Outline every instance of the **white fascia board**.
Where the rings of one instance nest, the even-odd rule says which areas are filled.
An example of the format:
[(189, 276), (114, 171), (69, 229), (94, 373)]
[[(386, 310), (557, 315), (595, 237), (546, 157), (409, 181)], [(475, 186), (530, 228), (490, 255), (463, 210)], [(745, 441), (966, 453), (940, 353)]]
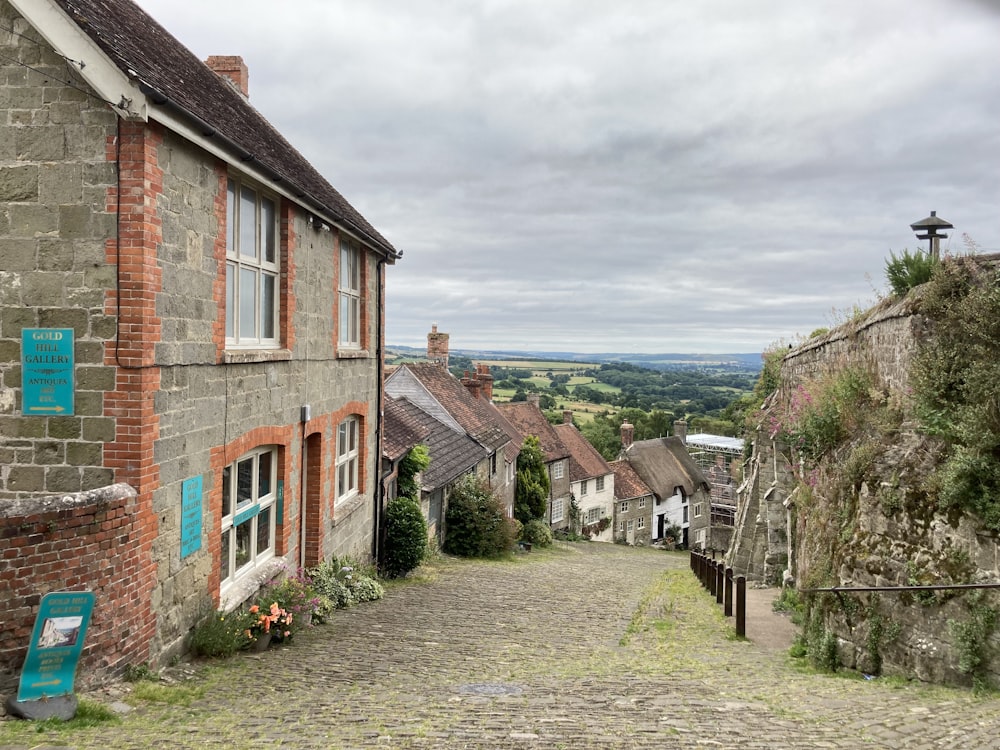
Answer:
[(81, 76), (101, 98), (108, 102), (123, 116), (144, 121), (147, 119), (147, 100), (139, 89), (137, 83), (124, 74), (86, 34), (52, 0), (8, 0), (16, 11), (29, 22), (32, 26), (58, 54), (78, 63), (75, 67)]

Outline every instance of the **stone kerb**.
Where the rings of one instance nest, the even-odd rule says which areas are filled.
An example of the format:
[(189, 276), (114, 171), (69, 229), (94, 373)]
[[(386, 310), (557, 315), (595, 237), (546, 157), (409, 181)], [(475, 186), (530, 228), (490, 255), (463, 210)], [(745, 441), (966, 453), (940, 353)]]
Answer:
[(5, 613), (0, 623), (0, 670), (18, 671), (25, 657), (41, 596), (55, 590), (92, 590), (98, 599), (78, 675), (84, 684), (120, 674), (127, 664), (147, 661), (149, 627), (152, 619), (148, 601), (136, 595), (152, 564), (140, 553), (136, 491), (127, 484), (117, 484), (70, 495), (27, 498), (0, 502), (2, 552), (0, 556), (0, 610)]

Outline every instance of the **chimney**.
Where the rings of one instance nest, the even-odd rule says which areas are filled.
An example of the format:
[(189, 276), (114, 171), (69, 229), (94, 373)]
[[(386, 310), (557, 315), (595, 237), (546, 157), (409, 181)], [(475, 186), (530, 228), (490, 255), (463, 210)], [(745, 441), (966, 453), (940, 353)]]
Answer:
[(537, 407), (539, 407), (540, 399), (540, 394), (536, 393), (530, 393), (526, 395), (526, 401), (533, 404)]
[(684, 420), (678, 420), (674, 422), (674, 435), (680, 438), (682, 442), (686, 445), (687, 435), (687, 422)]
[(563, 410), (563, 423), (568, 424), (573, 424), (573, 410)]
[(205, 64), (218, 75), (228, 80), (243, 96), (248, 98), (248, 69), (241, 56), (209, 56)]
[(490, 371), (490, 366), (482, 363), (477, 366), (477, 377), (482, 389), (483, 397), (488, 401), (492, 402), (493, 390), (493, 377)]
[(436, 324), (433, 324), (431, 332), (427, 335), (427, 357), (429, 360), (441, 363), (447, 370), (449, 355), (449, 334), (445, 333), (438, 333)]
[(461, 380), (462, 385), (466, 387), (475, 400), (480, 398), (481, 382), (475, 377), (470, 375), (469, 371), (465, 370), (464, 376)]
[(634, 438), (634, 426), (626, 421), (621, 424), (621, 444), (622, 450), (626, 450), (632, 445)]

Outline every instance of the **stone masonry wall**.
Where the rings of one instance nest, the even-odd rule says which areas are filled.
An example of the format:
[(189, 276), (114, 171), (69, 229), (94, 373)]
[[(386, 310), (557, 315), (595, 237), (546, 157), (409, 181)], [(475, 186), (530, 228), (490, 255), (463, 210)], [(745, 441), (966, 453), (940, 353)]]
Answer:
[[(69, 65), (50, 50), (5, 1), (0, 0), (0, 273), (0, 499), (86, 490), (108, 485), (116, 478), (104, 462), (104, 442), (115, 438), (115, 421), (104, 412), (104, 395), (115, 388), (114, 370), (104, 362), (104, 345), (115, 336), (115, 315), (105, 310), (105, 294), (115, 286), (115, 269), (105, 264), (105, 239), (115, 233), (115, 219), (105, 197), (116, 183), (115, 165), (106, 158), (105, 143), (115, 135), (115, 116), (103, 102), (61, 82), (76, 80)], [(70, 416), (22, 417), (20, 352), (22, 328), (71, 328), (75, 338), (75, 412)]]

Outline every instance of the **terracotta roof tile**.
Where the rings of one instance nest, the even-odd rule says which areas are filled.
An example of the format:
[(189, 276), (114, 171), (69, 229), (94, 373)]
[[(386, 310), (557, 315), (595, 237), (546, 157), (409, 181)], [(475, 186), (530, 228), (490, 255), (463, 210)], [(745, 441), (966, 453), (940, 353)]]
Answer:
[(431, 491), (446, 486), (474, 468), (489, 455), (484, 448), (467, 435), (456, 431), (423, 411), (419, 407), (405, 399), (397, 399), (395, 404), (408, 421), (422, 426), (428, 432), (421, 442), (427, 445), (431, 463), (421, 476), (422, 490)]
[(570, 479), (575, 482), (594, 477), (601, 477), (612, 473), (611, 469), (605, 460), (574, 425), (567, 423), (553, 425), (556, 433), (570, 453)]
[(536, 404), (528, 401), (503, 403), (496, 406), (500, 411), (516, 429), (523, 439), (531, 434), (538, 438), (547, 463), (569, 457), (569, 452), (552, 426)]
[(615, 498), (620, 501), (654, 494), (626, 460), (619, 460), (609, 463), (615, 475)]

